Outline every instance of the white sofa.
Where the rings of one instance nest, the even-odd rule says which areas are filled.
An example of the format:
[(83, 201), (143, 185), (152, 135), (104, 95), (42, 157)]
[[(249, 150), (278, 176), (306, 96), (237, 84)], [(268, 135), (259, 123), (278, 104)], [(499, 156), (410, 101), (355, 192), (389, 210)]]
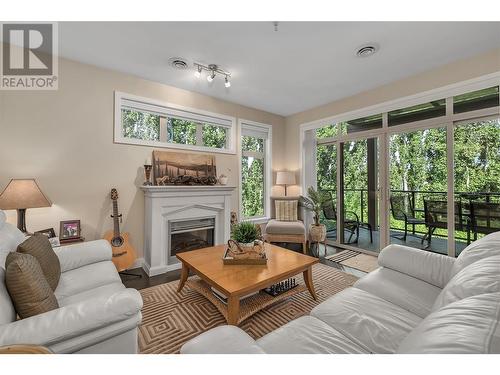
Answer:
[(381, 267), (357, 281), (355, 285), (333, 296), (313, 309), (309, 316), (303, 316), (287, 324), (255, 341), (243, 331), (234, 326), (220, 326), (204, 333), (185, 344), (180, 353), (441, 353), (500, 353), (500, 231), (489, 235), (467, 247), (457, 259), (404, 246), (390, 245), (380, 252), (378, 262)]
[(3, 267), (8, 252), (16, 250), (17, 246), (26, 238), (15, 226), (5, 222), (5, 213), (0, 210), (0, 347), (15, 344), (34, 344), (44, 346), (57, 353), (138, 353), (138, 339), (137, 328), (141, 320), (142, 297), (135, 289), (126, 289), (121, 280), (112, 261), (112, 253), (110, 245), (104, 240), (92, 241), (75, 245), (59, 247), (55, 249), (61, 265), (61, 277), (55, 293), (60, 308), (45, 313), (16, 321), (16, 314), (5, 284), (5, 271)]

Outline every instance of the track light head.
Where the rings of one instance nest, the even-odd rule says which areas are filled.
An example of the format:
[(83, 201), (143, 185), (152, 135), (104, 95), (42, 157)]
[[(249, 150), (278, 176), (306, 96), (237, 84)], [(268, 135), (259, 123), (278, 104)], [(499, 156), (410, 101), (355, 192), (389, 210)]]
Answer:
[(228, 78), (228, 76), (226, 76), (225, 79), (225, 87), (227, 88), (231, 87), (231, 83)]
[(194, 74), (196, 78), (200, 78), (201, 77), (202, 67), (198, 65), (197, 69)]
[(213, 81), (215, 77), (215, 72), (211, 71), (213, 72), (207, 76), (207, 80), (209, 83)]

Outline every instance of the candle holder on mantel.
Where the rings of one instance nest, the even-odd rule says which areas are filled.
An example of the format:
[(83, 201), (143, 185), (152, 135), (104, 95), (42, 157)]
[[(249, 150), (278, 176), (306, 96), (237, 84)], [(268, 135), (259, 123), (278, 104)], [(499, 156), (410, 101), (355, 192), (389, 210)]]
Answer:
[(144, 165), (145, 175), (145, 180), (143, 184), (145, 186), (151, 186), (154, 184), (150, 181), (152, 166), (153, 165), (147, 164)]

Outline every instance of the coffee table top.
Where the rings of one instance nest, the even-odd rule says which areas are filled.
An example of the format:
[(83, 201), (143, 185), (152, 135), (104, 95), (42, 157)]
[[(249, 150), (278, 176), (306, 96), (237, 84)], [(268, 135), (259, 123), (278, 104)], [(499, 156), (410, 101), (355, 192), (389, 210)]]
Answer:
[(268, 260), (267, 265), (224, 265), (222, 260), (225, 250), (225, 245), (220, 245), (181, 253), (177, 254), (177, 258), (195, 272), (197, 275), (216, 288), (227, 295), (244, 295), (256, 291), (302, 272), (314, 264), (320, 261), (316, 258), (289, 250), (267, 243), (265, 243)]

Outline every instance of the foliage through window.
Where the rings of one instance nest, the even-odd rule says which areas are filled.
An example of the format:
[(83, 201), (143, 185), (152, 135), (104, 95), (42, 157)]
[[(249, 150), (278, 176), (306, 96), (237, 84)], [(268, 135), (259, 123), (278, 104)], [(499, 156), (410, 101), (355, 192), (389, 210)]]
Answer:
[(205, 113), (199, 113), (189, 110), (175, 108), (155, 103), (149, 103), (146, 99), (125, 97), (127, 94), (115, 93), (115, 104), (120, 112), (119, 121), (115, 122), (115, 141), (122, 143), (128, 143), (180, 148), (218, 151), (231, 153), (235, 151), (234, 143), (235, 125), (234, 119), (226, 116)]
[(269, 164), (267, 159), (268, 148), (267, 150), (268, 136), (267, 131), (255, 131), (250, 128), (243, 125), (242, 128), (241, 147), (242, 151), (241, 164), (241, 200), (242, 206), (241, 211), (243, 218), (249, 218), (262, 217), (266, 215), (266, 196), (268, 193), (266, 188)]

